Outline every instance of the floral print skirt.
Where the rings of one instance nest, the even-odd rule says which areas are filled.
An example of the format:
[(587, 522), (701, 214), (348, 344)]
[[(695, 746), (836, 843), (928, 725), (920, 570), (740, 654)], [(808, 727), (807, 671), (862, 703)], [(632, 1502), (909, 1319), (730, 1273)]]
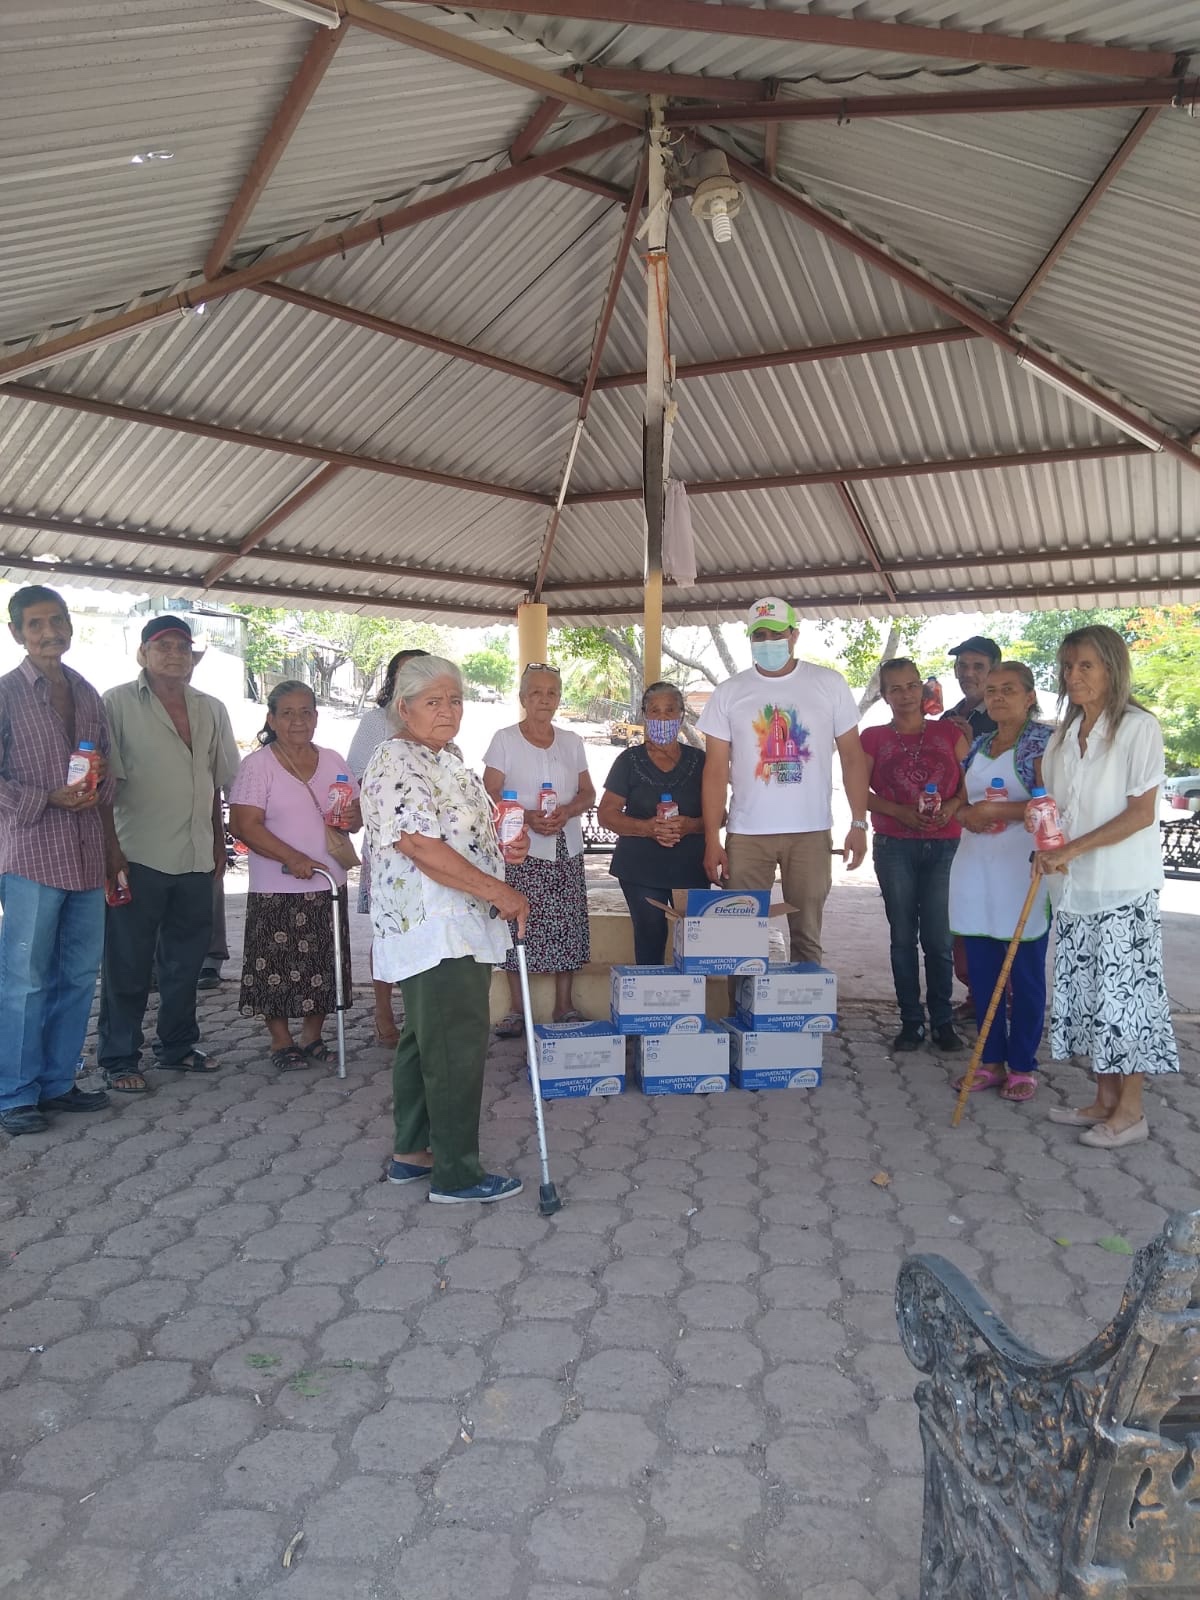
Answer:
[[(239, 1008), (242, 1015), (269, 1018), (300, 1018), (313, 1014), (332, 1014), (336, 1007), (333, 930), (329, 890), (300, 893), (249, 893), (247, 900), (243, 963)], [(343, 992), (347, 1007), (352, 1001), (347, 890), (344, 886), (338, 893), (338, 914), (341, 931)]]
[(1127, 905), (1091, 915), (1057, 915), (1050, 1047), (1056, 1060), (1075, 1055), (1091, 1057), (1092, 1070), (1099, 1074), (1159, 1074), (1179, 1071), (1178, 1053), (1165, 986), (1158, 893), (1152, 892)]
[(371, 911), (371, 860), (369, 842), (365, 834), (361, 839), (357, 903), (356, 909), (359, 914), (369, 915)]
[[(526, 959), (530, 973), (574, 972), (590, 960), (590, 943), (583, 854), (568, 856), (564, 837), (559, 834), (555, 861), (528, 858), (522, 864), (505, 866), (506, 882), (526, 896), (531, 908), (526, 930)], [(517, 971), (515, 948), (509, 952), (504, 970)]]

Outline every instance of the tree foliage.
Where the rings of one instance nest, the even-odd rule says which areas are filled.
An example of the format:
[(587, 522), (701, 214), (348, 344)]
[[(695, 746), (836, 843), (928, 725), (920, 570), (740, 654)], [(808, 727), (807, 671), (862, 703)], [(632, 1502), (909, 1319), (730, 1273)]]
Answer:
[(1062, 639), (1070, 632), (1088, 625), (1105, 625), (1115, 629), (1131, 646), (1136, 636), (1136, 620), (1141, 614), (1137, 609), (1116, 608), (1090, 610), (1036, 611), (1020, 617), (1016, 635), (1002, 641), (1007, 657), (1025, 662), (1031, 669), (1040, 684), (1052, 689), (1057, 681), (1057, 652)]
[(1173, 772), (1200, 769), (1200, 606), (1178, 605), (1164, 608), (1142, 608), (1132, 613), (1131, 651), (1135, 693), (1156, 713), (1162, 726), (1168, 766)]
[(260, 699), (264, 696), (267, 674), (281, 668), (286, 651), (286, 638), (282, 631), (282, 625), (287, 614), (282, 608), (259, 607), (246, 604), (233, 604), (230, 609), (246, 619), (244, 664), (249, 688), (253, 698)]
[(465, 679), (470, 683), (491, 687), (503, 694), (511, 689), (514, 677), (514, 667), (508, 634), (500, 630), (494, 630), (484, 636), (481, 648), (463, 657), (460, 664)]

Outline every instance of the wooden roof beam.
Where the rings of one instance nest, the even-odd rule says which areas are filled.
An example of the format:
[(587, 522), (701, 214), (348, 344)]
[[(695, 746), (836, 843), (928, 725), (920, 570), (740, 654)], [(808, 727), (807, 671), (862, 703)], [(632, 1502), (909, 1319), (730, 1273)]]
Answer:
[(343, 28), (333, 30), (317, 28), (298, 69), (287, 89), (264, 138), (223, 221), (204, 263), (204, 276), (214, 279), (226, 264), (245, 224), (285, 151), (305, 111), (317, 90), (346, 32)]
[(157, 412), (148, 411), (99, 400), (17, 384), (0, 385), (1, 396), (132, 424), (144, 425), (239, 446), (446, 487), (538, 505), (552, 504), (553, 497), (522, 488), (459, 476), (324, 447)]
[(149, 329), (180, 314), (317, 262), (368, 244), (380, 244), (392, 234), (546, 176), (577, 161), (608, 150), (635, 137), (627, 127), (608, 128), (528, 160), (291, 249), (265, 255), (248, 266), (189, 284), (182, 290), (43, 342), (0, 360), (0, 381), (40, 371), (61, 361)]

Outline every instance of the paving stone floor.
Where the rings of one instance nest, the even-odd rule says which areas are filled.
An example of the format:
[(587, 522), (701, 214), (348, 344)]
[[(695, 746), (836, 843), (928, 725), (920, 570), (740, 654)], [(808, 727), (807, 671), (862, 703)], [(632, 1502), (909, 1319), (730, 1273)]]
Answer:
[[(483, 1132), (484, 1155), (531, 1185), (522, 1197), (492, 1208), (432, 1208), (421, 1190), (378, 1182), (390, 1135), (388, 1058), (371, 1046), (365, 993), (353, 1018), (348, 1081), (318, 1069), (280, 1077), (267, 1064), (259, 1025), (236, 1016), (231, 986), (202, 1000), (205, 1041), (225, 1063), (215, 1078), (157, 1076), (158, 1093), (0, 1147), (0, 1595), (18, 1600), (624, 1600), (916, 1600), (921, 1467), (909, 1367), (897, 1344), (891, 1297), (898, 1262), (911, 1249), (936, 1249), (970, 1274), (1026, 1338), (1057, 1354), (1079, 1345), (1115, 1308), (1129, 1261), (1096, 1245), (1110, 1234), (1141, 1244), (1171, 1209), (1196, 1206), (1200, 1088), (1190, 1071), (1149, 1096), (1155, 1141), (1110, 1157), (1044, 1120), (1047, 1101), (1078, 1095), (1082, 1073), (1053, 1065), (1039, 1101), (1020, 1109), (980, 1095), (959, 1131), (949, 1129), (948, 1063), (927, 1053), (891, 1058), (892, 1007), (847, 1003), (818, 1092), (557, 1103), (547, 1108), (554, 1173), (567, 1206), (550, 1222), (536, 1214), (536, 1147), (519, 1043), (493, 1047)], [(1184, 1024), (1185, 1065), (1196, 1064), (1197, 1025)]]

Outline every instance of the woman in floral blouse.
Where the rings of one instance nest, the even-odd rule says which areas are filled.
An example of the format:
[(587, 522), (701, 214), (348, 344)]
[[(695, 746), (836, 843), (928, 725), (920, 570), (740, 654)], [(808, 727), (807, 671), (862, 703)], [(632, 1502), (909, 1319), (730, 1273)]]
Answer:
[(430, 1178), (429, 1200), (438, 1203), (500, 1200), (521, 1191), (520, 1179), (485, 1173), (478, 1156), (478, 1132), (489, 1025), (488, 998), (492, 967), (503, 961), (511, 943), (507, 923), (515, 921), (522, 936), (530, 904), (506, 882), (489, 803), (481, 782), (447, 747), (460, 730), (464, 691), (458, 668), (444, 658), (422, 655), (403, 664), (397, 673), (390, 711), (398, 734), (378, 747), (363, 776), (362, 809), (372, 851), (373, 972), (377, 980), (400, 983), (406, 1016), (393, 1067), (395, 1142), (387, 1178), (398, 1185)]

